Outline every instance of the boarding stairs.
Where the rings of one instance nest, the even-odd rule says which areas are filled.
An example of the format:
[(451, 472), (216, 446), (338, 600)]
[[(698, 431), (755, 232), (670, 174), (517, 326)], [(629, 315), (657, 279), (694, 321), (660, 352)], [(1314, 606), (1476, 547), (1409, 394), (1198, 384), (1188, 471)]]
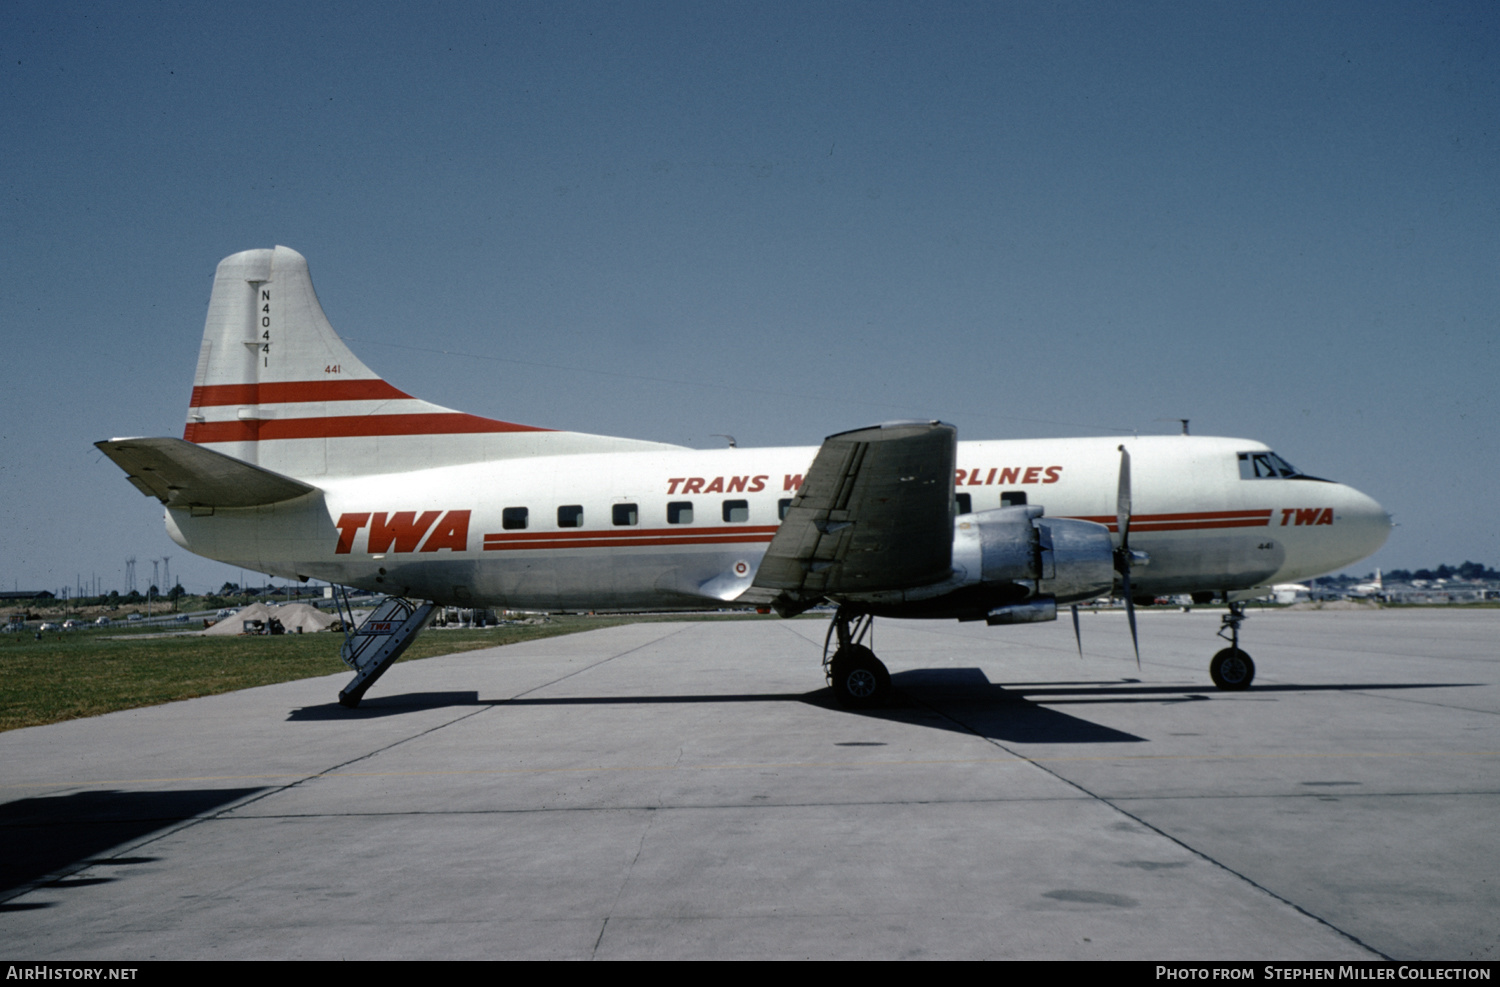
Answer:
[(339, 702), (350, 709), (356, 707), (366, 691), (385, 670), (398, 659), (432, 617), (436, 605), (430, 602), (410, 600), (394, 596), (384, 599), (356, 629), (348, 630), (352, 617), (346, 624), (345, 641), (341, 651), (341, 659), (356, 672), (355, 677), (339, 694)]

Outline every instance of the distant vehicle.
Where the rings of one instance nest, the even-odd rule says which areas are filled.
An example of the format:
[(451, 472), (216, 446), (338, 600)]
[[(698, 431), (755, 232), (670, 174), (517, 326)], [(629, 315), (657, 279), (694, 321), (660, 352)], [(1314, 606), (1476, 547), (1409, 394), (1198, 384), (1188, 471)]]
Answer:
[(26, 631), (27, 629), (24, 624), (12, 622), (4, 625), (0, 632), (7, 633), (17, 633)]
[(144, 619), (143, 616), (138, 613), (133, 613), (127, 616), (127, 621), (132, 622), (142, 621)]
[(76, 619), (65, 620), (62, 626), (64, 631), (68, 631), (84, 627), (86, 622)]
[(189, 619), (188, 615), (184, 614), (180, 614), (173, 618), (174, 622), (179, 623), (186, 623)]
[(111, 626), (112, 622), (108, 616), (101, 616), (96, 619), (95, 624), (97, 626)]
[(44, 622), (38, 627), (38, 631), (43, 632), (57, 632), (63, 630), (58, 624), (50, 622)]
[(221, 619), (232, 616), (238, 612), (238, 608), (221, 608), (216, 613), (216, 618)]

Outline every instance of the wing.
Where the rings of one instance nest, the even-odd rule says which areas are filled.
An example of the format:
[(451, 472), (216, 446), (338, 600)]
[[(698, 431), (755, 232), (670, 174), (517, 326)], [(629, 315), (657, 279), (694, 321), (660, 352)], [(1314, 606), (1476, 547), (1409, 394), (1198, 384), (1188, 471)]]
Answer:
[(97, 442), (95, 446), (125, 471), (130, 482), (145, 495), (157, 497), (164, 505), (176, 508), (207, 507), (233, 508), (266, 505), (291, 499), (315, 491), (316, 487), (188, 442), (173, 438), (127, 438)]
[(826, 598), (857, 598), (860, 594), (928, 585), (948, 578), (952, 568), (953, 514), (957, 429), (941, 422), (898, 422), (832, 435), (824, 441), (742, 601), (772, 603), (783, 615), (799, 612)]

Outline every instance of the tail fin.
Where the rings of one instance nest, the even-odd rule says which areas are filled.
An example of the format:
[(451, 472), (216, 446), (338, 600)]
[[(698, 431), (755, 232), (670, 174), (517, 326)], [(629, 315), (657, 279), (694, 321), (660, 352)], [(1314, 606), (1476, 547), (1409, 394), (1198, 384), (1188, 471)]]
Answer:
[(486, 460), (560, 454), (673, 448), (663, 444), (545, 429), (468, 415), (416, 399), (387, 383), (359, 360), (333, 330), (316, 298), (305, 259), (294, 250), (281, 246), (235, 253), (218, 265), (183, 439), (290, 477), (311, 478), (393, 472)]

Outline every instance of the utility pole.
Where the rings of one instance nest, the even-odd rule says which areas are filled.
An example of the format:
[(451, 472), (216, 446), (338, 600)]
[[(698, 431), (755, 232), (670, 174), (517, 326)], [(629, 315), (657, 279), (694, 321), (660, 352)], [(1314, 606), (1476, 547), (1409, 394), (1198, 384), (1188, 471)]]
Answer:
[(153, 588), (159, 594), (160, 590), (159, 573), (159, 564), (161, 560), (152, 559), (153, 570), (153, 574), (150, 586), (148, 589), (148, 619), (152, 614), (151, 598)]

